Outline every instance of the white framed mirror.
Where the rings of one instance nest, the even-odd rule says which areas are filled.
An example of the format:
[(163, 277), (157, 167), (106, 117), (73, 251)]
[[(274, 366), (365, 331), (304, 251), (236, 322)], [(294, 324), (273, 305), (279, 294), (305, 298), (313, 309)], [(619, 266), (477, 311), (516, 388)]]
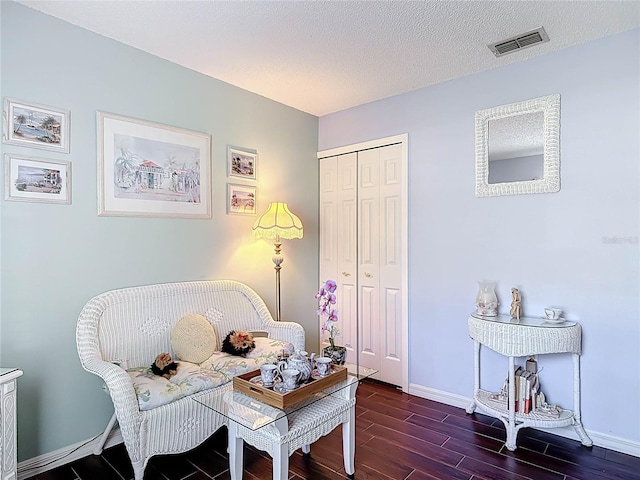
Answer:
[(524, 101), (482, 110), (476, 112), (475, 119), (476, 163), (476, 197), (559, 192), (560, 188), (560, 94), (555, 94)]

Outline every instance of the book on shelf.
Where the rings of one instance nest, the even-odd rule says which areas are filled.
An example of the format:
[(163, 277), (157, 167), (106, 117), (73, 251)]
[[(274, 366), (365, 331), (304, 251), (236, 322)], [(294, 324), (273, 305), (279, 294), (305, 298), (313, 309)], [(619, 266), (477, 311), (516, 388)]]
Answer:
[[(555, 405), (551, 405), (546, 402), (545, 396), (541, 389), (537, 368), (524, 369), (517, 364), (514, 371), (514, 409), (515, 413), (525, 415), (535, 413), (539, 416), (551, 418), (559, 418), (562, 409)], [(501, 401), (503, 406), (506, 398), (506, 408), (509, 409), (509, 378), (507, 377), (502, 388), (501, 393), (494, 396), (497, 401)]]
[[(514, 371), (514, 412), (521, 414), (527, 414), (531, 412), (535, 409), (536, 397), (539, 387), (539, 382), (537, 374), (529, 370), (525, 370), (520, 365)], [(508, 384), (508, 380), (505, 382), (507, 403), (507, 408), (509, 407)]]

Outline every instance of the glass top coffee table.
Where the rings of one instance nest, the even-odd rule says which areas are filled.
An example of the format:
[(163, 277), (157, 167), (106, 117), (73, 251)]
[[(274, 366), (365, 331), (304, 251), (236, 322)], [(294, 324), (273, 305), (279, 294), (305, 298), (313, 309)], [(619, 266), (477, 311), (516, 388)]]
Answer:
[(252, 397), (231, 388), (227, 388), (217, 396), (193, 400), (225, 416), (228, 421), (230, 475), (232, 480), (242, 479), (243, 465), (243, 446), (245, 441), (258, 449), (266, 452), (273, 458), (273, 480), (288, 479), (289, 456), (300, 447), (305, 454), (309, 454), (311, 444), (337, 427), (342, 424), (344, 465), (347, 473), (351, 476), (355, 471), (355, 394), (359, 382), (375, 374), (377, 370), (364, 368), (356, 365), (345, 365), (348, 369), (347, 379), (312, 394), (298, 402), (282, 409), (274, 407)]
[(300, 410), (311, 408), (315, 403), (323, 401), (328, 403), (327, 396), (331, 399), (342, 398), (353, 385), (375, 374), (379, 371), (352, 364), (345, 364), (348, 370), (347, 379), (313, 394), (290, 406), (280, 409), (241, 392), (234, 390), (230, 382), (229, 388), (220, 389), (220, 394), (215, 396), (195, 397), (194, 401), (222, 415), (228, 419), (232, 417), (245, 428), (252, 430), (257, 430), (275, 422), (279, 419), (291, 415)]

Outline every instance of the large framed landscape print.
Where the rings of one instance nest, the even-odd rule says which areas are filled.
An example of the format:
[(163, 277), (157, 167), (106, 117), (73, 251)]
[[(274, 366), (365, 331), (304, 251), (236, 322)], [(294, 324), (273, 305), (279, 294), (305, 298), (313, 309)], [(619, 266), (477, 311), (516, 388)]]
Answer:
[(129, 216), (183, 218), (212, 218), (212, 209), (210, 135), (203, 133), (97, 111), (98, 137), (98, 214), (102, 216)]

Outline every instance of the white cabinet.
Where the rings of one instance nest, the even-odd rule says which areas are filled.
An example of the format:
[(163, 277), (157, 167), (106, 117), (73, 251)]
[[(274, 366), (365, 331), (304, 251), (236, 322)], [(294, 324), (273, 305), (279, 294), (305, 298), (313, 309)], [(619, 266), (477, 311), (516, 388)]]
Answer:
[(0, 480), (15, 480), (17, 477), (17, 457), (16, 432), (17, 428), (16, 421), (16, 409), (17, 403), (16, 388), (16, 379), (21, 376), (23, 372), (19, 370), (11, 368), (0, 368), (0, 467)]
[[(470, 414), (476, 410), (499, 419), (505, 426), (507, 434), (506, 446), (511, 451), (515, 450), (517, 434), (520, 429), (526, 427), (539, 427), (548, 428), (573, 426), (584, 446), (594, 445), (582, 426), (580, 408), (580, 374), (581, 326), (574, 322), (566, 322), (559, 324), (549, 324), (542, 319), (522, 317), (518, 322), (512, 321), (511, 316), (501, 315), (494, 317), (480, 317), (473, 315), (468, 318), (469, 335), (474, 341), (475, 384), (473, 401), (466, 410)], [(573, 388), (574, 392), (574, 409), (560, 409), (558, 415), (551, 416), (540, 410), (525, 414), (515, 412), (514, 370), (516, 357), (556, 353), (565, 353), (572, 354), (574, 366)], [(481, 388), (480, 381), (480, 349), (481, 345), (489, 348), (502, 355), (508, 357), (509, 402), (496, 401), (496, 394)]]
[(343, 336), (338, 341), (348, 349), (348, 362), (379, 370), (375, 378), (396, 385), (403, 385), (405, 376), (403, 325), (405, 306), (403, 279), (406, 252), (403, 247), (405, 233), (403, 192), (403, 144), (395, 144), (320, 159), (320, 283), (331, 277), (338, 283), (339, 328)]

